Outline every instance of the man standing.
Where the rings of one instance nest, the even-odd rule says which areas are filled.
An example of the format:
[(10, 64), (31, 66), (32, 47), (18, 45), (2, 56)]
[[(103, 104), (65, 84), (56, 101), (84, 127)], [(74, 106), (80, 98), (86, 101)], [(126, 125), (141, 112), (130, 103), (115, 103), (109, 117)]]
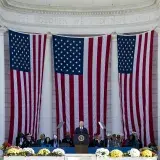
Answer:
[(84, 122), (82, 121), (80, 121), (79, 125), (80, 126), (75, 129), (75, 134), (88, 134), (88, 132), (86, 128), (84, 126)]

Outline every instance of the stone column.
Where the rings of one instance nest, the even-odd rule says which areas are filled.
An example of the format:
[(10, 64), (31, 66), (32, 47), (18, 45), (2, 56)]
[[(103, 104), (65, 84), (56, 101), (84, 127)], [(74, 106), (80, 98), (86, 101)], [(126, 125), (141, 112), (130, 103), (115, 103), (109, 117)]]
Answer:
[(112, 34), (112, 38), (111, 53), (111, 118), (112, 128), (112, 132), (113, 134), (122, 133), (122, 123), (121, 108), (120, 104), (119, 89), (118, 72), (118, 64), (117, 47), (117, 36), (116, 34)]
[(52, 49), (51, 42), (51, 34), (48, 34), (47, 36), (46, 47), (46, 51), (44, 65), (44, 69), (42, 91), (42, 103), (40, 115), (40, 134), (43, 133), (47, 136), (52, 137), (53, 133), (52, 115), (53, 115), (52, 110), (53, 112), (52, 105), (52, 101), (53, 97), (52, 92), (53, 74), (52, 69), (53, 68), (52, 61), (52, 56), (51, 47)]
[(5, 138), (5, 65), (4, 60), (5, 62), (4, 53), (4, 33), (6, 32), (6, 28), (2, 28), (1, 26), (0, 31), (0, 77), (1, 75), (0, 82), (0, 146), (3, 142), (4, 144)]

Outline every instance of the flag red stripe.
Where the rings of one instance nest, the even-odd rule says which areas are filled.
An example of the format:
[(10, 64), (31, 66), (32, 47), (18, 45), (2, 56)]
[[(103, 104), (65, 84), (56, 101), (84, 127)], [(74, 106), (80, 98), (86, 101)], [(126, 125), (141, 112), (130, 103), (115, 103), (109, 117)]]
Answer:
[(11, 145), (13, 140), (14, 125), (14, 111), (15, 113), (14, 108), (15, 110), (14, 103), (14, 83), (13, 70), (10, 70), (10, 80), (11, 94), (11, 107), (10, 120), (11, 118), (10, 125), (9, 140), (8, 141)]
[(128, 95), (127, 90), (127, 75), (123, 75), (124, 77), (124, 87), (123, 85), (124, 91), (124, 98), (123, 96), (124, 100), (124, 108), (125, 116), (125, 120), (127, 132), (127, 136), (128, 138), (130, 134), (129, 131), (129, 127), (128, 120), (129, 122), (128, 118), (128, 114), (127, 101), (127, 93)]
[(70, 75), (69, 78), (69, 82), (70, 96), (69, 94), (70, 98), (70, 116), (71, 114), (70, 119), (70, 125), (71, 135), (73, 135), (74, 131), (74, 118), (75, 120), (74, 116), (75, 118), (74, 111), (74, 75)]
[(106, 53), (105, 68), (105, 72), (104, 76), (105, 74), (104, 85), (104, 89), (105, 87), (104, 92), (104, 122), (105, 126), (107, 122), (106, 123), (107, 119), (107, 102), (108, 88), (108, 75), (109, 61), (110, 49), (111, 35), (108, 35), (107, 38), (106, 47), (107, 45), (106, 49)]
[(135, 87), (136, 95), (135, 94), (136, 98), (136, 110), (138, 122), (140, 137), (141, 140), (141, 125), (140, 112), (139, 97), (139, 73), (140, 59), (141, 47), (142, 39), (142, 35), (139, 36), (138, 50), (137, 57), (136, 72), (136, 82), (134, 83), (136, 83)]
[(147, 145), (146, 142), (146, 87), (145, 89), (146, 83), (146, 76), (145, 78), (146, 72), (146, 59), (147, 49), (147, 45), (148, 33), (145, 34), (144, 50), (143, 61), (142, 76), (142, 93), (143, 107), (143, 114), (144, 128), (144, 144)]
[(92, 101), (92, 65), (93, 61), (92, 63), (93, 59), (93, 38), (89, 38), (88, 51), (88, 119), (89, 125), (88, 123), (89, 129), (89, 133), (92, 137), (93, 133), (93, 126), (92, 128), (93, 121), (92, 117), (93, 111), (92, 106), (93, 108)]
[(83, 106), (84, 108), (83, 103), (83, 75), (80, 75), (78, 76), (79, 80), (79, 119), (80, 121), (84, 121), (84, 111)]
[(22, 98), (21, 86), (21, 82), (20, 71), (15, 72), (17, 73), (17, 83), (18, 97), (18, 132), (21, 132), (22, 126), (22, 101), (21, 96)]
[(153, 50), (153, 45), (154, 31), (151, 32), (150, 48), (150, 55), (149, 70), (149, 101), (148, 99), (149, 103), (149, 114), (148, 112), (149, 116), (149, 120), (148, 124), (149, 122), (150, 135), (151, 143), (154, 143), (154, 139), (153, 126), (153, 118), (152, 114), (153, 116), (152, 111), (152, 91), (151, 93), (152, 89), (152, 64), (153, 60), (152, 62)]
[(132, 130), (135, 131), (136, 131), (134, 120), (134, 114), (133, 109), (133, 105), (132, 92), (133, 88), (132, 90), (133, 80), (132, 82), (133, 78), (133, 76), (134, 75), (130, 74), (129, 87), (130, 90), (129, 93), (130, 107), (129, 105), (130, 109), (130, 114), (131, 118)]
[[(61, 87), (62, 93), (61, 91), (62, 95), (62, 110), (63, 114), (62, 112), (63, 116), (63, 121), (66, 121), (66, 111), (65, 107), (66, 109), (65, 100), (65, 75), (63, 74), (61, 74)], [(64, 132), (64, 136), (66, 133), (66, 124), (64, 124), (63, 126)]]
[(100, 127), (98, 123), (100, 120), (100, 96), (101, 82), (100, 84), (101, 80), (101, 60), (102, 54), (101, 56), (102, 52), (102, 37), (98, 37), (98, 41), (97, 54), (97, 81), (96, 88), (97, 92), (95, 93), (97, 93), (96, 98), (97, 100), (96, 101), (97, 105), (96, 103), (97, 109), (97, 133), (100, 134)]
[(28, 99), (27, 94), (26, 81), (26, 74), (27, 73), (23, 72), (24, 82), (24, 88), (25, 102), (25, 135), (27, 132), (27, 125), (28, 127), (27, 121), (28, 117), (27, 104), (27, 97)]

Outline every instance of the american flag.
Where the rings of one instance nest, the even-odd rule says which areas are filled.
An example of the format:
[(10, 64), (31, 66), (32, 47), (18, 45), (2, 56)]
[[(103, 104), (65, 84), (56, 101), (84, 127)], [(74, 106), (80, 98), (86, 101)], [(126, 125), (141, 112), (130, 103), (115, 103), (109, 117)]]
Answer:
[(11, 95), (11, 112), (10, 125), (9, 142), (14, 143), (18, 132), (27, 133), (31, 133), (35, 139), (37, 137), (39, 129), (39, 118), (41, 102), (42, 85), (43, 73), (45, 53), (46, 43), (46, 35), (34, 34), (25, 34), (12, 31), (9, 31), (9, 36), (10, 58), (10, 73)]
[(84, 126), (88, 129), (91, 136), (96, 133), (100, 133), (103, 135), (98, 124), (99, 121), (103, 122), (106, 126), (107, 108), (107, 98), (108, 76), (108, 71), (110, 50), (111, 36), (109, 35), (103, 35), (105, 36), (89, 37), (81, 38), (75, 37), (53, 36), (53, 43), (55, 78), (56, 100), (57, 124), (64, 120), (65, 124), (60, 133), (61, 139), (68, 130), (72, 136), (75, 128), (79, 126), (79, 121), (84, 121)]
[(153, 126), (152, 113), (152, 65), (153, 45), (153, 41), (154, 31), (153, 31), (131, 36), (124, 36), (118, 35), (117, 39), (118, 43), (118, 64), (119, 76), (120, 94), (122, 111), (123, 121), (123, 126), (125, 137), (126, 139), (132, 131), (136, 131), (139, 137), (142, 141), (144, 145), (148, 145), (150, 142), (154, 142)]

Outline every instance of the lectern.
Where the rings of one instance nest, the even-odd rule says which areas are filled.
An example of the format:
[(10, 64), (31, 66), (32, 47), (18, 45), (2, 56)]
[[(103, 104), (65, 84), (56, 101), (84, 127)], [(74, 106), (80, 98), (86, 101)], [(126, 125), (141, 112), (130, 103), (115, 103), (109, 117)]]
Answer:
[(76, 153), (88, 153), (89, 138), (88, 134), (75, 134), (74, 137), (74, 141), (75, 149)]

